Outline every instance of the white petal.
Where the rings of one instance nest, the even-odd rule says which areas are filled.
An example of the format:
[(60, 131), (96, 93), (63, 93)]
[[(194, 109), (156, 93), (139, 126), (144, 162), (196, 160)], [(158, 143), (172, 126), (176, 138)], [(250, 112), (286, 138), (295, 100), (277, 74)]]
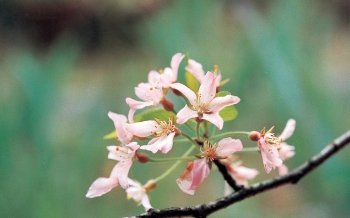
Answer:
[(172, 82), (175, 82), (177, 80), (178, 70), (180, 64), (182, 60), (182, 59), (186, 56), (180, 53), (176, 53), (172, 58), (170, 65), (173, 72), (174, 77), (174, 81)]
[(216, 80), (213, 74), (209, 70), (206, 75), (204, 77), (202, 84), (201, 84), (198, 92), (198, 96), (200, 100), (201, 105), (202, 104), (210, 102), (214, 97), (216, 92)]
[(198, 115), (197, 111), (192, 110), (186, 105), (185, 104), (184, 108), (183, 108), (178, 112), (176, 116), (177, 116), (177, 120), (175, 121), (179, 124), (182, 124), (186, 122), (190, 119), (193, 118), (198, 117)]
[(197, 97), (195, 93), (190, 89), (186, 86), (180, 83), (173, 83), (175, 84), (171, 84), (170, 87), (177, 90), (183, 94), (189, 101), (191, 104), (191, 105), (195, 106), (197, 105), (196, 102)]
[(188, 60), (188, 64), (185, 68), (188, 72), (192, 73), (197, 80), (198, 80), (201, 84), (204, 78), (204, 71), (202, 65), (194, 60), (190, 59)]
[(115, 187), (118, 185), (118, 179), (116, 178), (106, 178), (100, 177), (93, 182), (88, 191), (86, 195), (87, 198), (91, 198), (98, 197), (109, 192), (110, 191)]
[(218, 112), (225, 107), (231, 105), (239, 103), (240, 100), (241, 99), (236, 96), (231, 95), (227, 95), (223, 97), (217, 97), (212, 100), (209, 106), (209, 110), (213, 112), (213, 113), (217, 113)]
[(287, 122), (286, 126), (280, 136), (283, 140), (284, 141), (288, 139), (294, 132), (296, 124), (296, 121), (293, 119), (289, 119)]
[(242, 150), (243, 148), (242, 142), (238, 139), (233, 139), (230, 137), (228, 137), (223, 139), (218, 142), (218, 146), (216, 149), (216, 153), (218, 156), (222, 156), (227, 157), (233, 154), (234, 152)]
[(211, 114), (203, 114), (203, 119), (204, 119), (212, 123), (220, 130), (223, 128), (223, 124), (224, 122), (220, 115), (217, 113), (213, 113)]
[(141, 137), (146, 137), (153, 134), (156, 131), (162, 130), (161, 129), (156, 121), (149, 120), (151, 121), (147, 121), (139, 122), (131, 124), (127, 124), (125, 125), (125, 129), (130, 132), (134, 135)]

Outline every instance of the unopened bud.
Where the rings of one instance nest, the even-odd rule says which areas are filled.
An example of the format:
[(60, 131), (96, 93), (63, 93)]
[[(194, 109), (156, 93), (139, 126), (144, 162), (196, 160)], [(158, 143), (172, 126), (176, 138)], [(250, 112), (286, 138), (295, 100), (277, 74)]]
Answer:
[(171, 89), (176, 96), (180, 96), (183, 94), (181, 92), (176, 89), (171, 88)]
[(165, 99), (163, 99), (160, 103), (163, 105), (164, 109), (168, 111), (172, 111), (173, 109), (173, 103)]
[(258, 141), (260, 139), (261, 135), (259, 132), (255, 131), (251, 131), (249, 135), (249, 139), (253, 141)]
[(141, 163), (144, 164), (148, 162), (149, 158), (149, 156), (147, 154), (143, 153), (136, 153), (137, 160)]
[(144, 185), (144, 189), (145, 188), (147, 192), (156, 188), (157, 184), (158, 183), (154, 180), (150, 180)]

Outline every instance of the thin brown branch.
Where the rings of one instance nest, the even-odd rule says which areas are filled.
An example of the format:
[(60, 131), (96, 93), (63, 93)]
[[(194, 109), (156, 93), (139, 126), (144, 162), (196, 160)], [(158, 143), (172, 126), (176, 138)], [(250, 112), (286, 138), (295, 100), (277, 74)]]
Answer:
[(200, 205), (188, 207), (174, 208), (176, 207), (159, 210), (160, 209), (151, 209), (146, 213), (136, 216), (137, 217), (177, 217), (182, 216), (205, 217), (208, 215), (233, 204), (237, 202), (263, 192), (280, 186), (289, 183), (293, 184), (297, 183), (300, 179), (319, 166), (326, 160), (336, 153), (336, 152), (344, 147), (349, 144), (350, 140), (350, 130), (341, 136), (336, 139), (330, 144), (325, 147), (320, 153), (314, 156), (303, 164), (297, 168), (285, 175), (261, 182), (245, 188), (243, 188), (225, 197), (218, 199), (215, 201)]

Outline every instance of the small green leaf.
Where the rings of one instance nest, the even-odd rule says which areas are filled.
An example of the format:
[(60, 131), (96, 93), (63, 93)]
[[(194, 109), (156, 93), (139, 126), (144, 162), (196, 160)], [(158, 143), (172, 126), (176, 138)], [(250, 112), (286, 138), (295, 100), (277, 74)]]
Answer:
[(216, 93), (215, 97), (223, 97), (227, 95), (231, 95), (231, 93), (227, 91), (221, 91), (217, 93)]
[(185, 76), (185, 80), (186, 86), (190, 88), (193, 92), (197, 93), (199, 89), (199, 84), (197, 80), (191, 73), (186, 71)]
[(232, 105), (231, 105), (229, 106), (228, 106), (222, 109), (219, 113), (219, 114), (223, 119), (225, 121), (229, 121), (235, 119), (237, 117), (238, 113), (237, 109)]
[(161, 120), (167, 121), (169, 117), (174, 116), (174, 113), (170, 111), (167, 111), (163, 108), (152, 108), (154, 109), (144, 111), (134, 117), (134, 121), (137, 122), (149, 120), (154, 120), (154, 118), (157, 118)]
[(117, 134), (115, 130), (114, 131), (104, 136), (103, 139), (108, 139), (117, 138)]

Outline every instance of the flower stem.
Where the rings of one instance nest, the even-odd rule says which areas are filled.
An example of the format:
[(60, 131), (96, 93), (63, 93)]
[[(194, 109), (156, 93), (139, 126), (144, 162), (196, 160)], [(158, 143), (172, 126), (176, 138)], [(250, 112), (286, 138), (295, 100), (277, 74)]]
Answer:
[(212, 136), (210, 139), (212, 140), (214, 139), (226, 137), (236, 135), (249, 136), (250, 132), (240, 131), (231, 131), (233, 132), (228, 132)]
[[(177, 160), (168, 170), (154, 180), (157, 182), (158, 182), (163, 179), (168, 175), (180, 164), (182, 160)], [(193, 145), (181, 156), (181, 158), (185, 158), (186, 157), (197, 147)]]
[(185, 133), (181, 132), (183, 133), (181, 135), (185, 137), (189, 140), (195, 145), (198, 145), (190, 136)]
[(201, 139), (199, 131), (200, 123), (201, 122), (197, 122), (196, 129), (196, 135), (197, 139), (201, 140), (199, 139)]

